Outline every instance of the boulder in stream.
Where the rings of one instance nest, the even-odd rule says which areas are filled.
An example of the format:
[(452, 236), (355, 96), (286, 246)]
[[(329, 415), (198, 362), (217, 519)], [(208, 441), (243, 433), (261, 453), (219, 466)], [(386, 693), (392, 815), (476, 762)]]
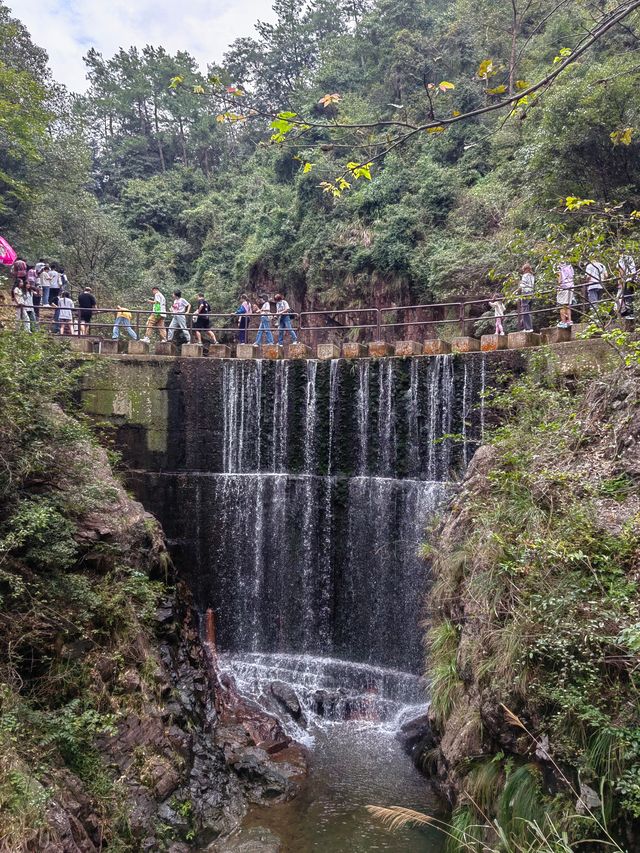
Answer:
[(279, 703), (295, 721), (300, 722), (304, 720), (302, 709), (297, 695), (294, 689), (289, 685), (281, 681), (273, 681), (270, 686), (270, 690), (273, 696), (277, 699)]

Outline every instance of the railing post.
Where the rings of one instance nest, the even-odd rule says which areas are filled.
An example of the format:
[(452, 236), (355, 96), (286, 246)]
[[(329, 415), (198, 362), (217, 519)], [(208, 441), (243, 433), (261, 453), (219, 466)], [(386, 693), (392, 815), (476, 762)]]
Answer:
[(376, 320), (376, 340), (381, 340), (381, 320), (380, 311), (376, 306), (375, 310)]
[(465, 337), (465, 326), (466, 308), (466, 304), (467, 303), (463, 302), (459, 304), (459, 315), (460, 331), (461, 337)]

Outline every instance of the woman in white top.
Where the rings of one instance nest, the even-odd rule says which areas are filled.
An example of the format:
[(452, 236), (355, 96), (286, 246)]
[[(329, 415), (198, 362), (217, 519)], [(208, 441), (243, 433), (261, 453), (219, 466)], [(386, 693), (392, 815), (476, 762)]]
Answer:
[(585, 269), (587, 292), (587, 298), (592, 310), (596, 310), (601, 297), (604, 286), (603, 283), (607, 277), (607, 270), (605, 266), (601, 261), (595, 260), (590, 260)]
[(558, 270), (557, 306), (558, 304), (560, 312), (560, 322), (557, 324), (559, 328), (569, 328), (572, 324), (571, 307), (574, 291), (574, 280), (575, 276), (573, 266), (567, 262), (560, 262)]
[(273, 345), (274, 341), (270, 326), (270, 320), (271, 308), (270, 303), (267, 297), (263, 295), (262, 300), (262, 305), (259, 310), (260, 316), (260, 324), (255, 343), (257, 346), (261, 345), (263, 333), (266, 333), (266, 342)]
[(492, 296), (492, 301), (489, 301), (489, 306), (494, 310), (495, 324), (495, 335), (505, 336), (503, 325), (503, 320), (506, 309), (503, 299), (497, 292)]
[(58, 320), (60, 324), (60, 335), (73, 335), (72, 326), (72, 310), (75, 308), (74, 303), (70, 296), (69, 292), (64, 291), (58, 302)]
[(535, 288), (535, 278), (533, 274), (532, 266), (527, 262), (523, 266), (521, 270), (522, 274), (519, 286), (519, 314), (521, 329), (526, 332), (532, 332), (533, 330), (531, 311), (533, 296)]

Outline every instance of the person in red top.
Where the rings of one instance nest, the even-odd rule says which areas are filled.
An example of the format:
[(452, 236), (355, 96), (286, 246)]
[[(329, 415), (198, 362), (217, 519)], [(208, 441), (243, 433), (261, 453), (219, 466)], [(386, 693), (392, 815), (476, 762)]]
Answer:
[(12, 270), (15, 280), (15, 284), (24, 288), (27, 277), (27, 264), (23, 259), (17, 258), (13, 265)]

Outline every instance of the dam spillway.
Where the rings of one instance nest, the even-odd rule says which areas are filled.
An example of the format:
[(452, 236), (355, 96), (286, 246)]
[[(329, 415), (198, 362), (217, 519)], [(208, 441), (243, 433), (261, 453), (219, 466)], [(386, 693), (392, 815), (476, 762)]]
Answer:
[(486, 358), (478, 357), (395, 358), (321, 361), (199, 360), (197, 364), (175, 360), (164, 376), (142, 364), (131, 366), (139, 381), (113, 382), (105, 399), (106, 388), (87, 390), (88, 409), (107, 415), (118, 427), (118, 444), (130, 469), (128, 479), (138, 498), (162, 521), (179, 574), (188, 580), (200, 608), (213, 607), (221, 650), (231, 652), (307, 654), (349, 660), (417, 672), (423, 666), (419, 625), (429, 566), (417, 554), (426, 528), (475, 450), (483, 429)]

